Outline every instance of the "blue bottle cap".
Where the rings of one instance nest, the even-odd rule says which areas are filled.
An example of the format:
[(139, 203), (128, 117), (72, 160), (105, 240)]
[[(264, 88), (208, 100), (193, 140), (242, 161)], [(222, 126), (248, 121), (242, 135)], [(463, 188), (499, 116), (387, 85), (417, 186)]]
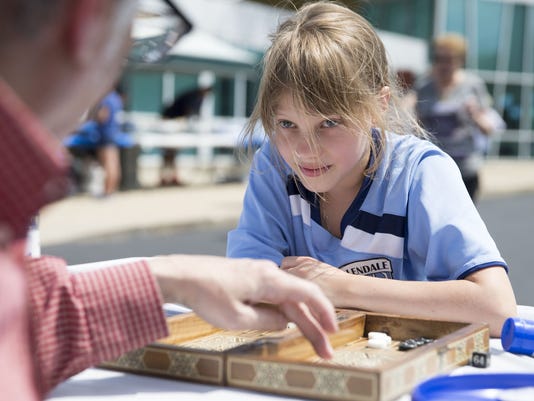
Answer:
[(515, 317), (516, 318), (508, 318), (503, 325), (501, 333), (501, 344), (505, 350), (514, 353), (533, 355), (534, 353), (534, 321), (524, 319)]

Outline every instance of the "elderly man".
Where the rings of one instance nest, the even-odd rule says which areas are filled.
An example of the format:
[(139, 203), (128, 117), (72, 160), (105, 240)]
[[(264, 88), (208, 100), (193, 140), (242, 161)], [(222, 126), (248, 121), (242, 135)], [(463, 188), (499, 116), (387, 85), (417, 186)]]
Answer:
[[(279, 329), (289, 321), (295, 321), (322, 357), (332, 356), (326, 333), (337, 329), (333, 308), (316, 286), (282, 272), (272, 262), (228, 259), (214, 257), (173, 255), (75, 275), (69, 275), (62, 260), (53, 258), (24, 259), (25, 232), (30, 219), (42, 206), (65, 195), (66, 184), (67, 156), (60, 144), (62, 138), (77, 125), (85, 111), (107, 92), (115, 81), (131, 45), (130, 27), (138, 6), (134, 0), (1, 0), (0, 5), (0, 361), (0, 387), (3, 400), (41, 400), (54, 385), (80, 370), (167, 335), (167, 330), (161, 306), (162, 302), (179, 302), (191, 307), (202, 317), (221, 327)], [(170, 29), (161, 42), (153, 41), (134, 49), (136, 55), (155, 60), (184, 31), (177, 28), (174, 32)], [(160, 13), (166, 7), (178, 14), (168, 1), (161, 1)]]

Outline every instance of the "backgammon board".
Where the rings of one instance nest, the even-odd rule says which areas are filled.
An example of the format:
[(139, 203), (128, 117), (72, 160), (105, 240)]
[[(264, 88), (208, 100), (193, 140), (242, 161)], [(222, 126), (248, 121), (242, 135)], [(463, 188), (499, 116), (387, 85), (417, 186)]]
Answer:
[[(422, 380), (470, 362), (473, 353), (487, 353), (489, 348), (489, 329), (487, 324), (450, 322), (338, 309), (337, 314), (340, 330), (329, 337), (334, 349), (334, 356), (330, 361), (319, 358), (297, 328), (290, 328), (280, 331), (230, 331), (217, 328), (207, 323), (191, 312), (167, 319), (171, 335), (145, 347), (128, 353), (115, 360), (104, 363), (102, 367), (138, 373), (248, 389), (257, 391), (326, 400), (389, 401), (409, 392)], [(371, 348), (367, 337), (370, 332), (380, 332), (392, 337), (386, 348)], [(425, 339), (420, 345), (401, 352), (399, 345), (413, 339)]]

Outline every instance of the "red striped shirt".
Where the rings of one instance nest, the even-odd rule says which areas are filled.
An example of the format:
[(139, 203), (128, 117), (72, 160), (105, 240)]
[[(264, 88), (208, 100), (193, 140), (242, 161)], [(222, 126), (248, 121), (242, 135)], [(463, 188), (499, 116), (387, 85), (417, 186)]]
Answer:
[(117, 267), (77, 274), (69, 274), (63, 261), (57, 258), (47, 257), (23, 260), (24, 239), (30, 219), (44, 205), (63, 196), (66, 188), (66, 158), (62, 147), (52, 134), (46, 132), (31, 113), (8, 87), (0, 79), (0, 391), (2, 398), (23, 401), (40, 399), (59, 382), (92, 365), (118, 356), (131, 349), (139, 347), (168, 334), (161, 306), (161, 295), (148, 266), (141, 261)]

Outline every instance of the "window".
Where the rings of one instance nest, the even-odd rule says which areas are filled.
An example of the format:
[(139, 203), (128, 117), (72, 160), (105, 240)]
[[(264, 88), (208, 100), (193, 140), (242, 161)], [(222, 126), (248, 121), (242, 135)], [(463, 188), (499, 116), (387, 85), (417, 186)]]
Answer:
[(521, 5), (515, 5), (514, 8), (513, 20), (511, 36), (510, 57), (509, 66), (509, 71), (521, 72), (523, 67), (523, 44), (525, 28), (525, 6)]
[(160, 72), (154, 72), (136, 71), (131, 73), (130, 77), (131, 105), (131, 109), (134, 111), (155, 112), (160, 113), (162, 94), (162, 76)]
[(499, 99), (496, 99), (500, 108), (503, 110), (502, 116), (506, 122), (508, 130), (513, 129), (520, 129), (521, 105), (520, 106), (521, 98), (521, 87), (518, 85), (507, 85), (505, 94)]
[(456, 32), (466, 36), (466, 4), (464, 0), (449, 0), (447, 3), (447, 23), (446, 28), (448, 32)]
[(371, 22), (377, 29), (389, 31), (407, 35), (424, 39), (428, 39), (432, 37), (433, 28), (434, 2), (426, 0), (405, 0), (401, 1), (387, 0), (374, 0), (371, 2), (364, 2), (356, 10)]
[(501, 22), (502, 4), (495, 2), (479, 1), (478, 8), (479, 17), (478, 15), (478, 64), (480, 69), (491, 70), (495, 70), (497, 65), (497, 55)]

